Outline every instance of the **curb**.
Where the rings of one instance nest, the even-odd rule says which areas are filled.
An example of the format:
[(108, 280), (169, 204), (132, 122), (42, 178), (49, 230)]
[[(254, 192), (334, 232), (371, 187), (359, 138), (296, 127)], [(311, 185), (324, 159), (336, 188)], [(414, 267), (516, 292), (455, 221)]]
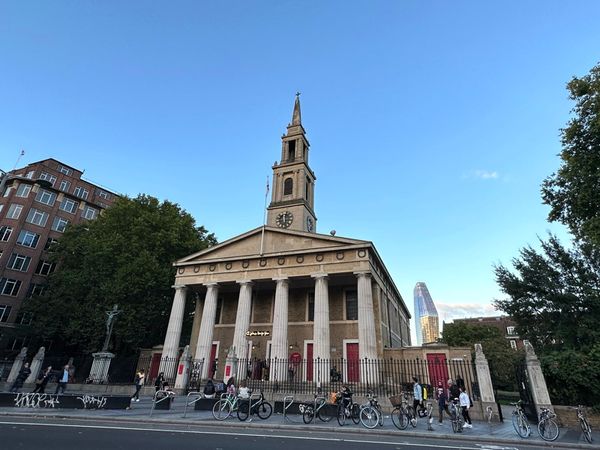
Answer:
[[(226, 422), (228, 426), (243, 429), (267, 429), (324, 432), (329, 432), (333, 429), (342, 429), (347, 433), (364, 435), (401, 436), (419, 437), (440, 440), (446, 440), (457, 438), (457, 434), (435, 434), (413, 431), (391, 431), (387, 430), (347, 428), (339, 427), (310, 426), (302, 423), (294, 424), (279, 423), (275, 424), (256, 422)], [(182, 425), (207, 428), (224, 423), (214, 420), (193, 422), (175, 419), (153, 418), (136, 418), (94, 417), (86, 416), (78, 417), (58, 414), (16, 413), (0, 411), (0, 417), (6, 417), (56, 419), (67, 419), (92, 422), (129, 423), (144, 424), (153, 423)], [(518, 443), (526, 445), (535, 445), (553, 448), (580, 449), (599, 449), (598, 445), (562, 442), (558, 441), (550, 442), (542, 440), (538, 440), (495, 438), (491, 434), (474, 436), (460, 434), (461, 440), (514, 445)]]

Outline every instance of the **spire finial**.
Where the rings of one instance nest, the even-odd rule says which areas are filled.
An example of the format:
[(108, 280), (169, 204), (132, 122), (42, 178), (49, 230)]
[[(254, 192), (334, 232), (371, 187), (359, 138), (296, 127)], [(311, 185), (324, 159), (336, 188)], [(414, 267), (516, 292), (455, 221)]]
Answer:
[(300, 92), (296, 92), (296, 96), (295, 101), (293, 113), (291, 125), (301, 125), (301, 121), (300, 102), (299, 97), (301, 94)]

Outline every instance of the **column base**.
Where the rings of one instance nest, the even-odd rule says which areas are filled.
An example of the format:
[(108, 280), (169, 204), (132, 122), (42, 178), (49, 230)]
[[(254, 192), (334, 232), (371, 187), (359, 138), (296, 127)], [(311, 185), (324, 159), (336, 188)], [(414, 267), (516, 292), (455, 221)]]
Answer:
[(112, 359), (115, 355), (109, 352), (99, 352), (91, 354), (94, 358), (88, 379), (90, 381), (93, 383), (103, 384), (108, 383), (108, 373)]

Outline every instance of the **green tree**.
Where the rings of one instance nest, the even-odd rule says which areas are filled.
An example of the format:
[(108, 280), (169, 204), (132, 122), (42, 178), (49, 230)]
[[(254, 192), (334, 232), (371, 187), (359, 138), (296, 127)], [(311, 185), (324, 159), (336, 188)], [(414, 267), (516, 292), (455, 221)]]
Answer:
[(215, 237), (202, 227), (197, 227), (193, 218), (176, 204), (140, 194), (136, 199), (120, 198), (96, 220), (68, 228), (62, 238), (51, 249), (51, 257), (57, 264), (57, 269), (49, 278), (48, 288), (43, 295), (28, 302), (25, 310), (34, 314), (32, 329), (42, 339), (62, 343), (71, 350), (96, 351), (100, 349), (105, 335), (106, 312), (116, 303), (121, 311), (114, 325), (112, 349), (124, 353), (162, 343), (166, 330), (173, 294), (172, 286), (175, 274), (172, 261), (217, 243)]
[(490, 364), (490, 368), (493, 374), (494, 384), (496, 388), (507, 390), (513, 390), (515, 381), (515, 369), (522, 357), (522, 352), (518, 352), (511, 348), (509, 343), (498, 328), (486, 325), (476, 325), (463, 322), (444, 324), (442, 341), (450, 346), (465, 346), (474, 349), (474, 343), (482, 343), (482, 348)]
[(562, 163), (558, 171), (545, 180), (542, 187), (542, 195), (544, 202), (550, 206), (549, 221), (559, 221), (569, 227), (574, 236), (579, 239), (589, 240), (600, 247), (600, 174), (600, 65), (596, 65), (586, 76), (580, 78), (574, 77), (567, 85), (571, 99), (576, 102), (573, 112), (574, 116), (561, 131), (563, 149), (560, 155)]

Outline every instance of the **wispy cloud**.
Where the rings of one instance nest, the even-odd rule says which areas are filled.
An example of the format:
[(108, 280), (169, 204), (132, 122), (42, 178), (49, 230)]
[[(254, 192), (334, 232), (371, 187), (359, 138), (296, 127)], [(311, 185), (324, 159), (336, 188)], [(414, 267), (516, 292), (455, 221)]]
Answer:
[(494, 180), (499, 178), (499, 176), (498, 172), (494, 171), (482, 170), (475, 170), (473, 173), (473, 177), (485, 180)]
[(454, 304), (440, 303), (436, 302), (435, 304), (437, 309), (440, 323), (444, 321), (448, 322), (457, 318), (467, 318), (502, 315), (501, 311), (496, 311), (492, 304)]

